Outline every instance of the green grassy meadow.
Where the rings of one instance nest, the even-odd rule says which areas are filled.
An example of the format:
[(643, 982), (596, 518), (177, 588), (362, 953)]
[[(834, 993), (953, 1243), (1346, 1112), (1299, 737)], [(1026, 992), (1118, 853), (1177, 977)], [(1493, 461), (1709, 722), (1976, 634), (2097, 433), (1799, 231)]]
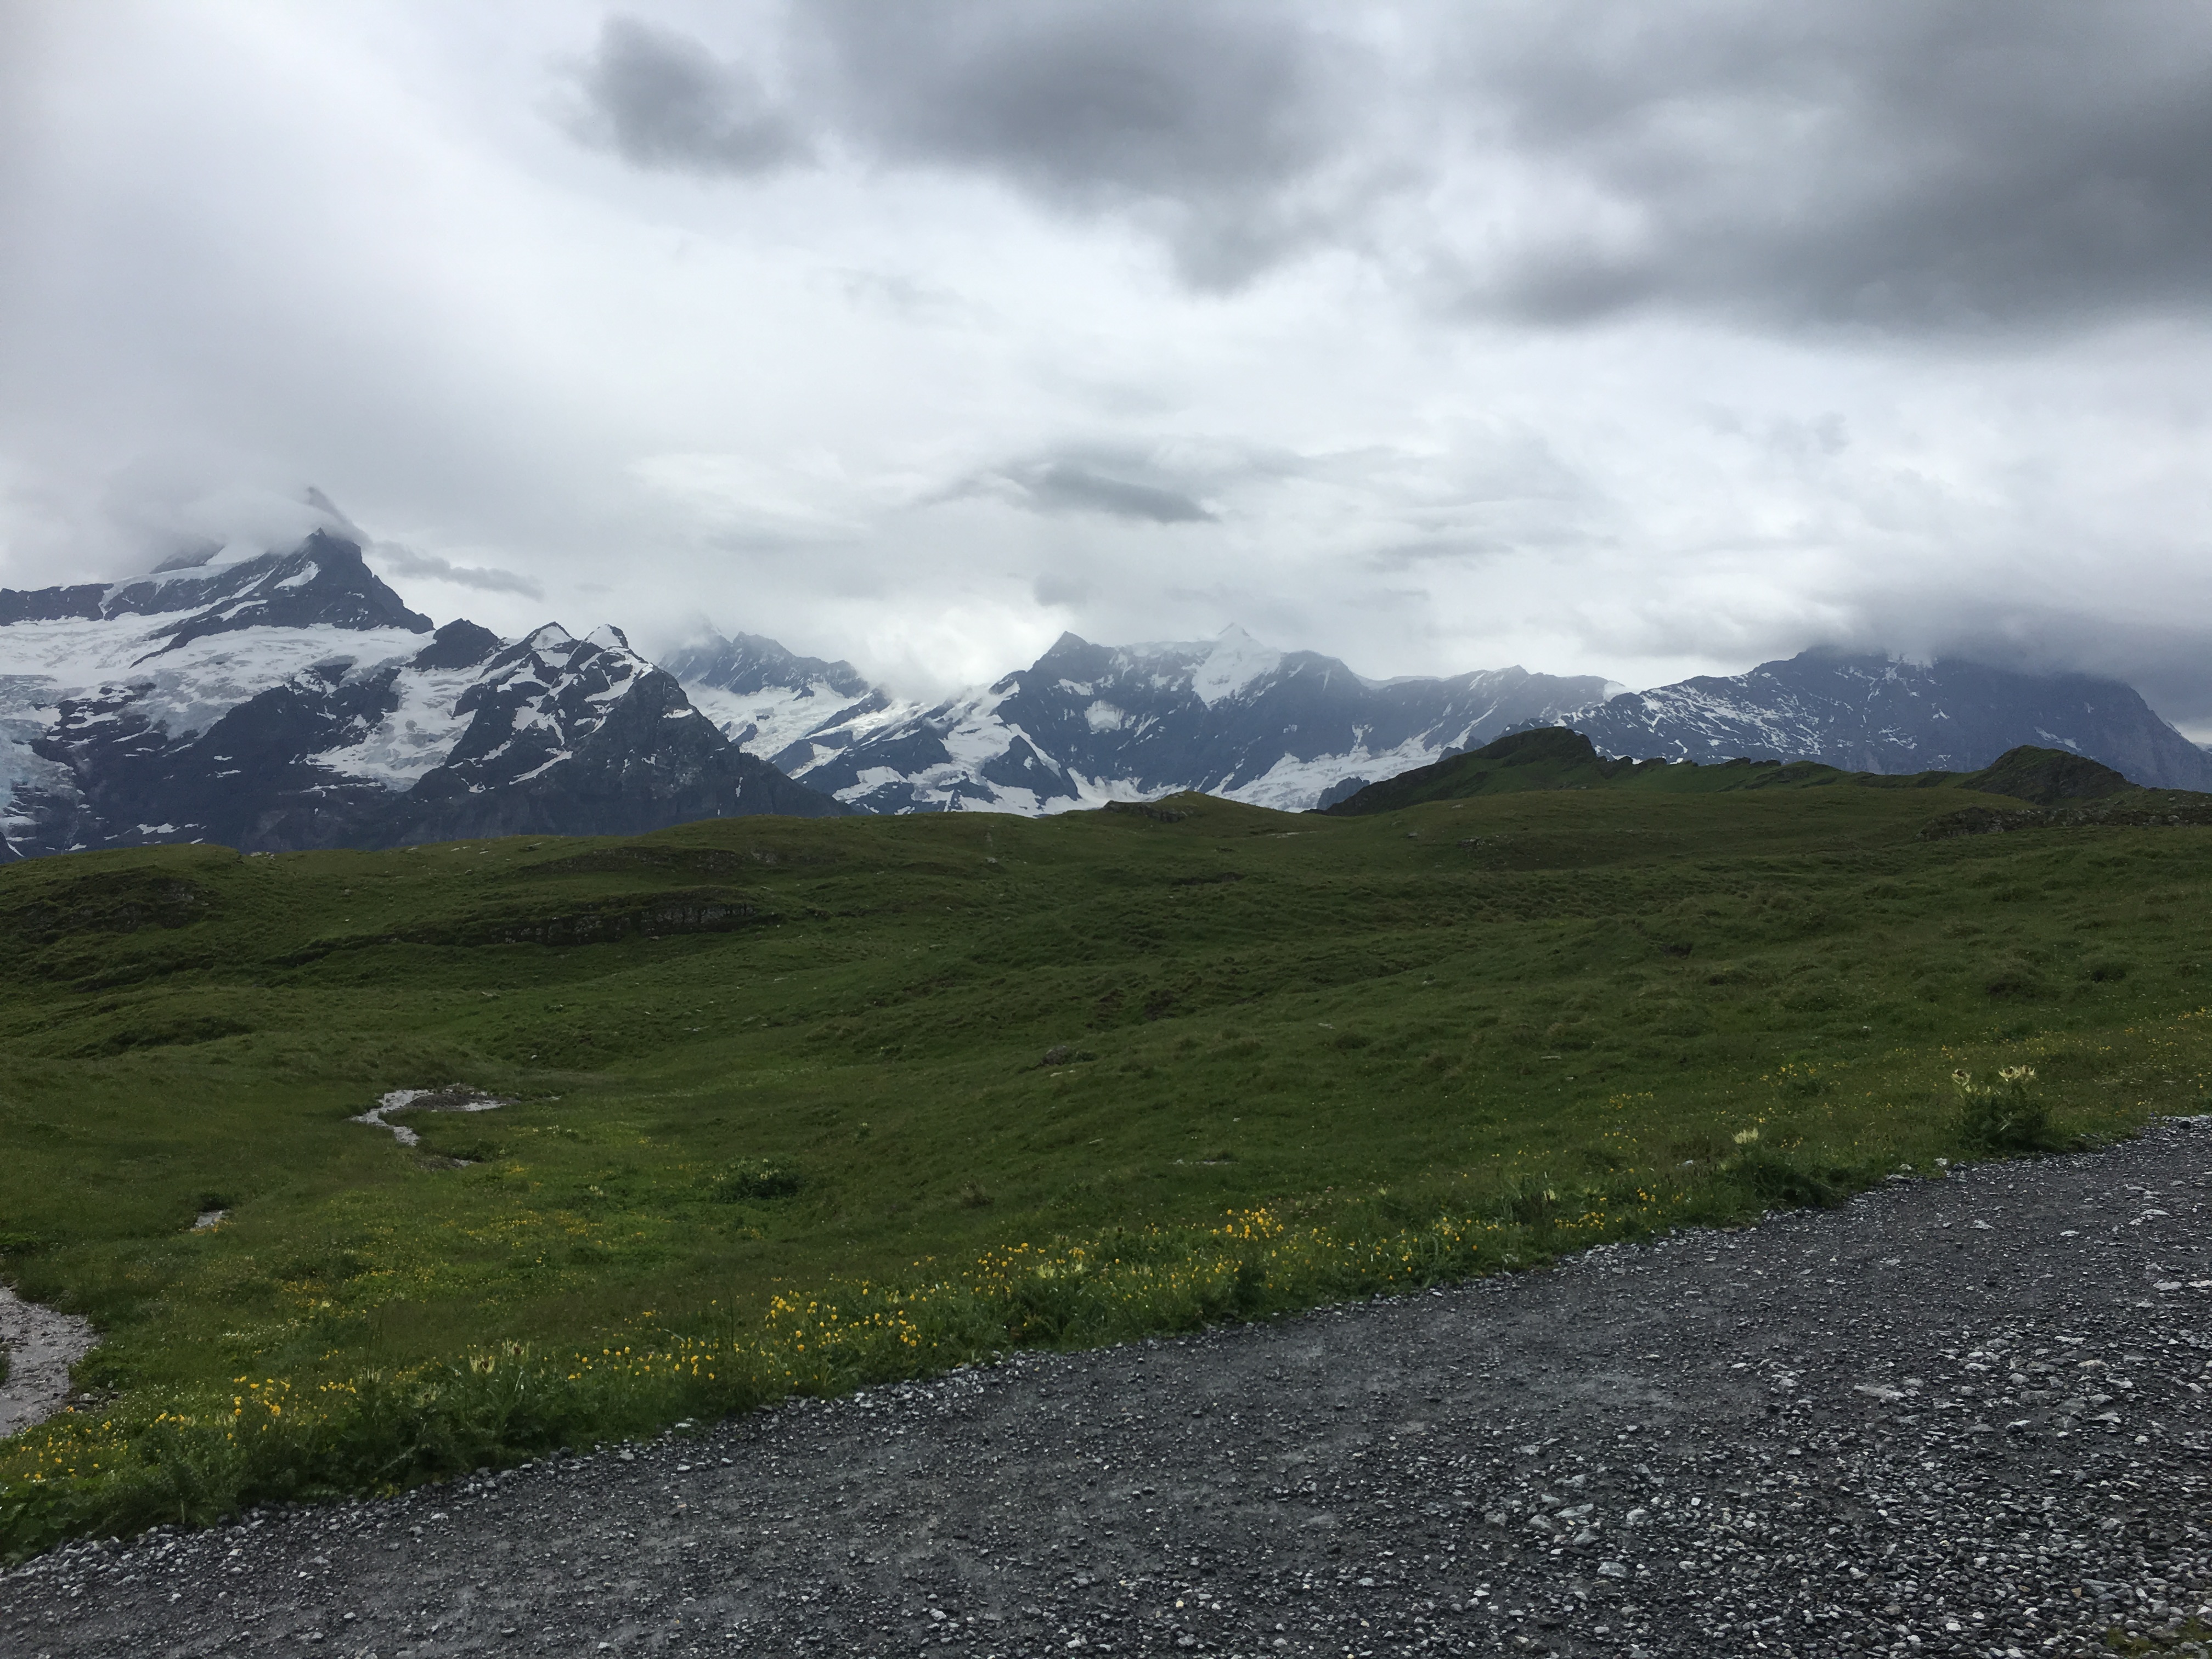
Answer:
[[(1895, 1172), (2004, 1149), (1968, 1138), (1954, 1075), (2030, 1066), (2035, 1125), (2012, 1149), (2121, 1133), (2151, 1113), (2203, 1109), (2212, 1067), (2212, 827), (2060, 827), (1923, 838), (1944, 814), (2020, 805), (1962, 788), (1833, 787), (1705, 793), (1558, 789), (1430, 802), (1365, 817), (1279, 814), (1203, 797), (1040, 821), (989, 815), (703, 823), (631, 841), (535, 840), (272, 856), (174, 847), (39, 860), (0, 870), (0, 1277), (96, 1322), (102, 1340), (77, 1375), (100, 1401), (0, 1444), (0, 1553), (269, 1498), (374, 1488), (773, 1400), (961, 1363), (1024, 1342), (1089, 1343), (1523, 1265), (1584, 1243), (1832, 1198)], [(419, 1147), (349, 1120), (388, 1091), (460, 1084), (511, 1100), (495, 1113), (414, 1115)]]

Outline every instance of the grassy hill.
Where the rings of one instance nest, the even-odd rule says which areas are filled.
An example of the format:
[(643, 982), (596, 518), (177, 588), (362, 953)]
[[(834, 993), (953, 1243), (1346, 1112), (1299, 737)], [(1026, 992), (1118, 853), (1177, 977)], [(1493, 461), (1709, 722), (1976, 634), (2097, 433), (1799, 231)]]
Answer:
[[(0, 1275), (99, 1322), (103, 1343), (79, 1372), (101, 1403), (0, 1445), (0, 1550), (286, 1493), (368, 1489), (775, 1398), (963, 1362), (1023, 1342), (1091, 1342), (1522, 1265), (1597, 1239), (1830, 1198), (1911, 1165), (2120, 1132), (2153, 1110), (2203, 1108), (2209, 829), (2156, 814), (1977, 836), (2037, 808), (1962, 787), (1820, 787), (1781, 767), (1757, 787), (1517, 788), (1350, 816), (1280, 815), (1199, 796), (1042, 821), (983, 815), (704, 823), (630, 841), (527, 840), (270, 857), (177, 847), (41, 860), (0, 871)], [(461, 1085), (507, 1100), (496, 1112), (410, 1117), (418, 1146), (350, 1120), (389, 1091)]]
[(1978, 772), (1894, 775), (1850, 772), (1816, 762), (1736, 759), (1713, 763), (1601, 757), (1589, 738), (1565, 727), (1543, 727), (1509, 734), (1483, 747), (1369, 785), (1325, 811), (1334, 816), (1363, 816), (1430, 802), (1535, 791), (1619, 790), (1669, 794), (1728, 793), (1751, 790), (1851, 787), (1921, 790), (1934, 788), (2002, 796), (2042, 806), (2140, 799), (2197, 817), (2212, 813), (2212, 798), (2185, 792), (2138, 790), (2123, 775), (2094, 760), (2064, 750), (2021, 745)]

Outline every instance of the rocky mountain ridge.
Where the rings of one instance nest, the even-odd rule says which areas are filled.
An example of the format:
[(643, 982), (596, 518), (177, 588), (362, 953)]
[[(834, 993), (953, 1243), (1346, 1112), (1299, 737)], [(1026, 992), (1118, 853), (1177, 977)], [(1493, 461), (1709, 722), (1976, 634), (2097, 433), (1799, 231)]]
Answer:
[(513, 644), (465, 620), (434, 630), (366, 567), (359, 544), (325, 528), (289, 551), (173, 566), (137, 581), (0, 593), (0, 859), (167, 841), (210, 841), (252, 850), (387, 845), (501, 834), (635, 833), (693, 819), (757, 811), (817, 816), (847, 811), (742, 750), (691, 706), (675, 678), (642, 657), (611, 626), (580, 640), (551, 624)]
[(668, 659), (696, 703), (793, 777), (865, 812), (986, 809), (1039, 814), (1193, 789), (1284, 810), (1328, 808), (1366, 786), (1469, 750), (1510, 732), (1564, 725), (1587, 735), (1606, 757), (1812, 761), (1855, 773), (1973, 772), (2021, 744), (2065, 750), (2112, 767), (2143, 787), (2212, 791), (2212, 755), (2180, 735), (2124, 684), (2081, 674), (2039, 675), (1947, 659), (1929, 664), (1813, 650), (1729, 677), (1702, 677), (1629, 693), (1589, 677), (1556, 678), (1512, 668), (1442, 678), (1367, 679), (1320, 653), (1276, 651), (1233, 628), (1210, 641), (1107, 647), (1066, 633), (1029, 668), (929, 705), (899, 699), (843, 664), (799, 657), (758, 636), (710, 637)]
[[(1601, 679), (1533, 674), (1517, 667), (1438, 678), (1368, 679), (1320, 653), (1276, 651), (1233, 627), (1208, 641), (1103, 647), (1066, 632), (1034, 663), (988, 685), (924, 706), (867, 686), (845, 665), (793, 657), (769, 641), (708, 641), (670, 659), (696, 702), (712, 711), (724, 686), (737, 686), (723, 730), (788, 739), (763, 752), (790, 775), (866, 812), (986, 810), (1043, 814), (1194, 788), (1255, 805), (1298, 811), (1323, 802), (1352, 779), (1402, 771), (1602, 695)], [(793, 710), (824, 716), (811, 726), (792, 720)]]
[(1877, 654), (1851, 655), (1814, 650), (1728, 677), (1699, 677), (1565, 711), (1555, 722), (1586, 734), (1603, 754), (1642, 758), (1811, 760), (1850, 771), (1890, 774), (1977, 770), (2018, 745), (2062, 748), (2105, 763), (2143, 787), (2212, 791), (2212, 757), (2162, 720), (2126, 684), (2078, 673), (2032, 674), (1954, 659), (1919, 665)]
[(702, 635), (655, 665), (611, 626), (579, 639), (552, 623), (513, 642), (465, 620), (435, 629), (366, 566), (358, 534), (331, 508), (328, 524), (289, 550), (232, 555), (208, 548), (128, 581), (0, 592), (0, 859), (158, 841), (206, 839), (258, 850), (389, 844), (495, 834), (629, 833), (711, 816), (980, 810), (1042, 814), (1194, 789), (1285, 811), (1329, 806), (1364, 787), (1537, 726), (1571, 726), (1606, 757), (1809, 761), (1869, 774), (1972, 771), (2022, 744), (2074, 752), (2152, 787), (2212, 790), (2212, 755), (2180, 736), (2124, 684), (2080, 675), (2035, 675), (1948, 659), (1928, 665), (1820, 652), (1642, 691), (1511, 668), (1443, 677), (1370, 680), (1319, 653), (1277, 651), (1233, 627), (1211, 641), (1110, 647), (1066, 634), (1033, 663), (989, 684), (926, 704), (872, 684), (849, 663), (802, 656), (760, 635)]

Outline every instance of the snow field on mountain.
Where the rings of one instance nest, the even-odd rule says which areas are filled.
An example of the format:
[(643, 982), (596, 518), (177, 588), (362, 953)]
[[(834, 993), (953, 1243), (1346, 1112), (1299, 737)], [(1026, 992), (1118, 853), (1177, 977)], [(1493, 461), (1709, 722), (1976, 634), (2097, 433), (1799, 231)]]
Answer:
[(422, 647), (423, 636), (401, 629), (356, 629), (322, 625), (297, 628), (257, 628), (204, 635), (166, 647), (164, 636), (191, 617), (183, 614), (16, 623), (0, 629), (0, 657), (11, 678), (42, 679), (35, 705), (17, 693), (28, 708), (52, 708), (63, 699), (111, 687), (145, 688), (131, 694), (136, 709), (175, 736), (200, 732), (240, 703), (321, 663), (349, 663), (352, 672), (371, 671), (394, 659), (410, 657)]
[(376, 781), (398, 791), (410, 788), (426, 773), (445, 762), (471, 717), (457, 710), (459, 696), (477, 681), (477, 669), (429, 670), (400, 667), (393, 682), (398, 705), (358, 740), (324, 750), (313, 757), (317, 763), (339, 775)]
[(734, 744), (770, 762), (818, 728), (836, 720), (864, 699), (841, 696), (820, 682), (795, 688), (768, 688), (747, 693), (734, 692), (702, 683), (686, 684), (685, 694), (692, 704)]

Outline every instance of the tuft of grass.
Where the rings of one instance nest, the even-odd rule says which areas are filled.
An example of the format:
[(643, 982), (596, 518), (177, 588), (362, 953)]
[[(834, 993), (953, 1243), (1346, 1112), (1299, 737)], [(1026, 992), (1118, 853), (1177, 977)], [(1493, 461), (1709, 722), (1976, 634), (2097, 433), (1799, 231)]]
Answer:
[(1962, 1068), (1953, 1073), (1952, 1084), (1960, 1098), (1958, 1134), (1962, 1144), (1975, 1151), (1999, 1155), (2056, 1151), (2069, 1144), (2069, 1139), (2055, 1131), (2047, 1103), (2035, 1092), (2036, 1072), (2030, 1066), (2016, 1065), (2002, 1067), (1977, 1081), (1974, 1073)]
[(797, 1171), (766, 1159), (754, 1158), (736, 1161), (716, 1176), (711, 1186), (715, 1200), (725, 1203), (787, 1198), (799, 1193), (805, 1182)]

